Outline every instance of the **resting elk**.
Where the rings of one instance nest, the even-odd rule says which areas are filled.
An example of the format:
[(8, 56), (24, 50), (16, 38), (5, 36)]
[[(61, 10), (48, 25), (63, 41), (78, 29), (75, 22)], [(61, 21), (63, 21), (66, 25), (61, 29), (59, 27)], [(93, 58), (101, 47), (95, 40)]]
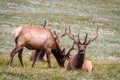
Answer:
[[(15, 37), (15, 40), (16, 46), (10, 54), (10, 61), (9, 65), (11, 68), (13, 60), (13, 59), (16, 53), (18, 52), (18, 57), (20, 62), (22, 66), (24, 66), (23, 64), (22, 57), (23, 47), (25, 47), (30, 50), (35, 50), (35, 56), (34, 60), (32, 64), (32, 66), (33, 68), (36, 61), (38, 55), (40, 51), (42, 51), (46, 53), (47, 59), (47, 61), (50, 68), (51, 66), (50, 57), (50, 53), (54, 53), (53, 54), (55, 57), (59, 65), (59, 66), (64, 67), (65, 57), (66, 57), (65, 53), (65, 49), (61, 50), (60, 46), (58, 44), (53, 36), (52, 32), (49, 29), (45, 28), (41, 28), (33, 26), (21, 26), (23, 27), (19, 27), (15, 30), (17, 31), (18, 30), (17, 34), (13, 37)], [(14, 31), (13, 32), (14, 34)]]
[(69, 28), (68, 34), (70, 38), (74, 41), (73, 45), (70, 50), (69, 50), (67, 54), (70, 55), (70, 53), (74, 48), (75, 50), (74, 45), (76, 44), (78, 49), (78, 53), (74, 55), (73, 54), (69, 60), (68, 64), (67, 65), (67, 70), (75, 70), (79, 69), (84, 71), (91, 72), (93, 69), (93, 65), (91, 61), (85, 59), (86, 49), (87, 46), (93, 41), (97, 38), (98, 34), (98, 25), (97, 28), (96, 32), (93, 37), (94, 38), (90, 38), (87, 42), (87, 34), (88, 36), (87, 32), (86, 35), (85, 39), (83, 43), (80, 41), (79, 34), (78, 35), (78, 39), (77, 41), (72, 33), (71, 34), (70, 27)]

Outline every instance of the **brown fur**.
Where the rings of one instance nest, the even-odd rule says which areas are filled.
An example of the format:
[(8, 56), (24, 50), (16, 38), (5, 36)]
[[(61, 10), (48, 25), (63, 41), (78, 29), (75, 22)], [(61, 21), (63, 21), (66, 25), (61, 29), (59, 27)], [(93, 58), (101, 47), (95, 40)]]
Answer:
[[(47, 57), (45, 53), (45, 52), (40, 51), (37, 57), (37, 60), (40, 61), (47, 62)], [(35, 54), (35, 50), (33, 50), (31, 56), (30, 57), (30, 61), (34, 61)]]
[[(23, 47), (25, 47), (29, 49), (30, 50), (35, 50), (35, 56), (32, 66), (33, 67), (39, 53), (41, 51), (45, 52), (47, 56), (47, 60), (49, 67), (51, 67), (50, 60), (50, 53), (52, 52), (54, 55), (59, 65), (62, 67), (64, 66), (64, 51), (62, 51), (60, 47), (59, 47), (52, 34), (50, 30), (46, 28), (42, 28), (30, 26), (24, 26), (20, 28), (14, 30), (13, 33), (13, 35), (15, 31), (19, 34), (15, 35), (15, 38), (16, 46), (12, 52), (11, 51), (10, 58), (10, 66), (12, 66), (13, 57), (14, 57), (17, 52), (18, 52), (18, 57), (22, 66), (23, 66), (22, 57)], [(20, 32), (17, 32), (18, 31)]]
[[(60, 43), (60, 38), (67, 34), (66, 32), (66, 28), (65, 31), (63, 33), (59, 34), (58, 35), (57, 31), (54, 31), (54, 37), (58, 45), (61, 46)], [(45, 62), (47, 61), (47, 58), (45, 52), (40, 51), (38, 57), (37, 55), (37, 60), (39, 60)], [(35, 55), (34, 57), (35, 51), (33, 49), (30, 59), (30, 61), (33, 61), (35, 57)], [(46, 24), (46, 21), (44, 22), (45, 24), (44, 25)], [(42, 27), (46, 28), (44, 26)]]
[(69, 70), (75, 70), (79, 69), (84, 71), (91, 72), (93, 69), (93, 65), (91, 61), (87, 60), (85, 60), (86, 48), (89, 44), (97, 38), (98, 34), (98, 25), (97, 28), (96, 32), (93, 37), (94, 38), (90, 38), (87, 42), (87, 35), (88, 35), (86, 32), (86, 36), (84, 42), (82, 42), (81, 43), (80, 38), (78, 33), (78, 40), (75, 39), (73, 34), (72, 34), (69, 26), (69, 29), (68, 34), (70, 38), (74, 41), (73, 45), (69, 51), (68, 51), (67, 55), (68, 54), (69, 56), (70, 52), (71, 51), (74, 49), (74, 44), (76, 44), (78, 48), (76, 49), (78, 49), (78, 53), (72, 56), (71, 57), (69, 60), (68, 64), (66, 69)]
[[(91, 61), (85, 60), (84, 59), (84, 58), (79, 60), (78, 58), (78, 54), (74, 55), (72, 55), (67, 65), (67, 68), (65, 69), (70, 70), (75, 70), (79, 69), (87, 72), (91, 72), (93, 69), (93, 65)], [(79, 65), (78, 66), (78, 64), (79, 64)]]
[[(44, 52), (40, 51), (38, 55), (37, 60), (44, 61), (42, 62), (47, 62), (47, 58), (45, 53), (44, 55)], [(21, 31), (23, 26), (19, 27), (13, 30), (12, 33), (13, 38), (16, 39), (16, 38), (19, 34)], [(30, 61), (34, 61), (35, 54), (35, 50), (33, 50), (30, 57)], [(46, 22), (46, 21), (45, 20), (45, 22)], [(45, 26), (44, 27), (45, 29)]]

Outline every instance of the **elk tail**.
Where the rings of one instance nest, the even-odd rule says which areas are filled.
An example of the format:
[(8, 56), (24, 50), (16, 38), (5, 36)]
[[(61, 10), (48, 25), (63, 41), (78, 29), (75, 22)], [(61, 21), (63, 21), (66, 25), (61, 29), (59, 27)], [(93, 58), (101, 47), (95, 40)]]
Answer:
[(19, 27), (13, 30), (12, 33), (13, 38), (16, 39), (21, 31), (22, 30), (22, 26), (20, 27)]

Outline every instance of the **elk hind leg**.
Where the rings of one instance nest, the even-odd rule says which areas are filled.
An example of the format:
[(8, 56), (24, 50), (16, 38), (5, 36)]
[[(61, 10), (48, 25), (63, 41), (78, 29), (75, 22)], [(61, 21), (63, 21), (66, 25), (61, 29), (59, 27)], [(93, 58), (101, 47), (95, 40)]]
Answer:
[(18, 53), (18, 57), (22, 67), (25, 65), (23, 65), (22, 56), (23, 49), (24, 48), (20, 49)]
[(22, 47), (18, 47), (14, 48), (14, 49), (10, 54), (10, 61), (9, 65), (11, 68), (12, 65), (13, 59), (15, 55)]

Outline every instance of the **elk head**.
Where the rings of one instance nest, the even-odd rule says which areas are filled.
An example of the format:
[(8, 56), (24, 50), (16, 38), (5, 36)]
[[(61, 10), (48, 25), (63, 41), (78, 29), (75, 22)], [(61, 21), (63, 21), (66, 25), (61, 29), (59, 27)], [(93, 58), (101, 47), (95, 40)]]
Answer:
[(78, 39), (76, 40), (74, 36), (71, 32), (70, 27), (68, 27), (68, 32), (67, 33), (70, 38), (74, 41), (74, 43), (72, 47), (68, 52), (67, 55), (70, 55), (70, 51), (74, 49), (74, 44), (76, 44), (78, 48), (78, 53), (85, 55), (86, 47), (93, 41), (97, 38), (98, 34), (98, 27), (100, 26), (97, 26), (96, 32), (93, 37), (88, 40), (87, 39), (88, 33), (86, 33), (86, 36), (84, 42), (82, 42), (80, 41), (79, 32), (78, 35)]
[[(66, 56), (65, 53), (65, 47), (62, 51), (61, 47), (60, 42), (61, 37), (65, 36), (67, 33), (66, 34), (66, 29), (65, 27), (65, 31), (59, 35), (58, 34), (55, 30), (54, 33), (55, 37), (54, 37), (56, 41), (58, 52), (62, 53), (60, 54), (56, 54), (58, 55), (54, 54), (54, 50), (53, 53), (57, 60), (59, 65), (62, 67), (64, 67), (65, 59), (66, 61), (65, 56)], [(57, 52), (57, 51), (56, 50), (56, 52)]]

